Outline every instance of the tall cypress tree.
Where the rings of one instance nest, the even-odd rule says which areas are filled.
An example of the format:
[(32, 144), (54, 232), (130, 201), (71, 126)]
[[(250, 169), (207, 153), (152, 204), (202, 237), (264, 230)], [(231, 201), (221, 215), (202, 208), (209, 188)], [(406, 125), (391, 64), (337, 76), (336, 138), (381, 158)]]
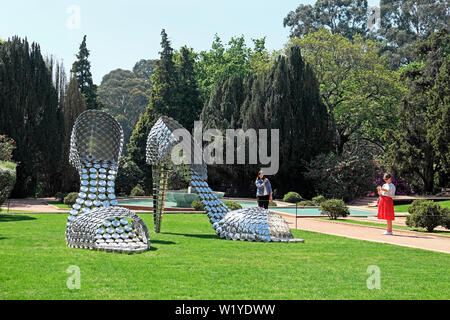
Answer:
[(152, 79), (153, 88), (150, 99), (150, 104), (156, 113), (177, 118), (179, 118), (178, 82), (176, 68), (173, 58), (173, 50), (164, 28), (161, 33), (162, 38), (161, 43), (162, 50), (160, 53), (160, 58), (155, 69)]
[(62, 192), (69, 192), (76, 191), (79, 186), (79, 179), (76, 171), (69, 163), (69, 158), (71, 134), (74, 124), (79, 115), (86, 110), (86, 102), (78, 87), (78, 83), (76, 78), (72, 77), (67, 87), (65, 96), (64, 97), (64, 119), (65, 131), (63, 143), (62, 166)]
[[(306, 180), (303, 176), (305, 164), (318, 154), (330, 150), (327, 109), (319, 97), (319, 87), (312, 69), (303, 61), (299, 47), (291, 47), (286, 56), (278, 57), (271, 69), (241, 79), (236, 75), (215, 86), (211, 95), (209, 103), (205, 105), (202, 114), (202, 119), (206, 128), (216, 127), (220, 129), (234, 128), (255, 129), (278, 129), (280, 137), (280, 169), (277, 175), (271, 178), (273, 184), (278, 190), (280, 194), (290, 189), (301, 191), (307, 190)], [(244, 166), (215, 166), (211, 172), (224, 175), (238, 189), (241, 194), (248, 193), (258, 169), (254, 164)], [(213, 183), (221, 180), (212, 178)]]
[(42, 57), (39, 46), (33, 43), (30, 47), (27, 41), (14, 37), (0, 46), (0, 132), (9, 136), (15, 140), (17, 144), (13, 157), (20, 164), (17, 168), (17, 182), (13, 191), (13, 197), (35, 196), (38, 183), (42, 190), (49, 190), (52, 183), (50, 177), (57, 169), (61, 155), (61, 144), (59, 130), (61, 122), (61, 112), (58, 107), (58, 96), (52, 80), (52, 73)]
[(178, 116), (177, 109), (178, 95), (176, 66), (173, 60), (173, 50), (170, 45), (170, 42), (164, 29), (161, 32), (162, 41), (161, 42), (162, 51), (160, 53), (160, 58), (152, 76), (153, 89), (150, 98), (150, 102), (145, 111), (141, 116), (131, 136), (130, 141), (127, 147), (130, 158), (143, 171), (144, 175), (142, 184), (147, 194), (151, 193), (152, 189), (152, 181), (151, 168), (146, 162), (146, 146), (148, 134), (156, 121), (159, 115)]
[(200, 95), (197, 84), (194, 67), (195, 62), (192, 50), (191, 50), (184, 46), (180, 49), (179, 60), (177, 65), (178, 73), (178, 95), (179, 101), (176, 106), (178, 110), (174, 110), (173, 115), (187, 130), (191, 131), (193, 128), (194, 122), (198, 120), (202, 109), (202, 103), (200, 99)]
[(100, 109), (101, 107), (99, 100), (97, 96), (97, 86), (93, 82), (92, 78), (92, 74), (90, 70), (91, 65), (88, 59), (90, 54), (86, 44), (86, 35), (85, 35), (79, 49), (79, 53), (76, 55), (77, 59), (73, 64), (71, 71), (77, 79), (78, 85), (81, 92), (84, 96), (86, 100), (86, 104), (88, 109)]

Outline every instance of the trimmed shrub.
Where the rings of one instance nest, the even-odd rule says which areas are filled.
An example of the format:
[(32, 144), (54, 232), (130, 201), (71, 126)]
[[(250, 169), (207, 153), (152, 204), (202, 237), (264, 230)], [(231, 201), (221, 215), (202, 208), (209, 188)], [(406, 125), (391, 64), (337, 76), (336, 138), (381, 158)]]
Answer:
[(69, 206), (73, 206), (78, 198), (78, 193), (74, 192), (70, 193), (64, 198), (64, 204), (68, 205)]
[(316, 205), (311, 201), (307, 200), (306, 200), (298, 202), (298, 205), (301, 206), (305, 206), (312, 207)]
[(408, 210), (410, 215), (406, 217), (406, 224), (410, 227), (418, 227), (425, 228), (429, 232), (433, 232), (434, 228), (445, 223), (446, 217), (445, 210), (442, 209), (438, 203), (430, 200), (415, 200), (410, 206)]
[(443, 208), (444, 218), (443, 216), (442, 226), (450, 230), (450, 209), (448, 208)]
[(348, 208), (343, 200), (339, 199), (331, 199), (322, 202), (319, 209), (321, 213), (321, 214), (326, 215), (331, 219), (335, 220), (339, 217), (347, 217), (350, 213)]
[(239, 203), (232, 201), (224, 201), (224, 204), (231, 210), (235, 210), (242, 209), (242, 207)]
[(133, 188), (130, 194), (130, 196), (135, 197), (145, 196), (145, 192), (142, 187), (139, 184)]
[(292, 203), (296, 203), (302, 200), (302, 198), (298, 193), (294, 192), (289, 192), (284, 196), (283, 200), (286, 202)]
[(61, 203), (65, 202), (64, 201), (64, 199), (67, 195), (67, 194), (62, 192), (58, 192), (55, 194), (55, 198)]
[(15, 184), (16, 180), (16, 168), (15, 170), (16, 165), (14, 163), (8, 162), (0, 162), (0, 205), (2, 205), (8, 198)]
[(191, 206), (196, 210), (194, 211), (203, 211), (205, 210), (205, 206), (201, 200), (199, 199), (197, 199), (193, 201)]
[(324, 196), (320, 195), (319, 196), (312, 198), (312, 203), (316, 206), (320, 206), (321, 203), (327, 200), (326, 199)]

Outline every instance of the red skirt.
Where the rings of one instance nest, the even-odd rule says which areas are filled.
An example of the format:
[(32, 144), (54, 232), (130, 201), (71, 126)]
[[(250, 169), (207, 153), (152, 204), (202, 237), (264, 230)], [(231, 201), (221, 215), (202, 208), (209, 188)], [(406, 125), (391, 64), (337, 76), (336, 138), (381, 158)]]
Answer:
[(381, 196), (378, 200), (378, 219), (391, 220), (395, 220), (394, 209), (393, 203), (393, 199), (390, 197), (385, 196)]

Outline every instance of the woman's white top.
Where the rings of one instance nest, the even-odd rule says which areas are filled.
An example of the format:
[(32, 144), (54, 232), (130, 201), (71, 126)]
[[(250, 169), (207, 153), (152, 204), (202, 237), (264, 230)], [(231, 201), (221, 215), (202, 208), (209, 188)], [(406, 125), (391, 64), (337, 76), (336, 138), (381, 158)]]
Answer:
[(386, 196), (393, 198), (395, 195), (396, 189), (395, 185), (391, 183), (389, 184), (385, 183), (382, 187), (382, 189), (384, 189), (388, 190), (387, 192), (382, 190), (381, 193), (381, 195)]

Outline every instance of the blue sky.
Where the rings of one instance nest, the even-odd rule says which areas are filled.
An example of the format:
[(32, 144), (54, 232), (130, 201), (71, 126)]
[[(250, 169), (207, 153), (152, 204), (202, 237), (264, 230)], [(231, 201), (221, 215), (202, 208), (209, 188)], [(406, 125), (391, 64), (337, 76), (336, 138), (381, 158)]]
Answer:
[[(250, 44), (251, 38), (267, 37), (266, 43), (269, 50), (280, 49), (287, 40), (290, 30), (283, 27), (283, 20), (289, 11), (294, 10), (300, 3), (311, 4), (316, 0), (229, 0), (225, 1), (207, 0), (168, 0), (164, 1), (142, 0), (17, 0), (3, 2), (0, 8), (0, 38), (5, 39), (17, 35), (39, 43), (44, 54), (52, 54), (59, 59), (63, 59), (67, 70), (71, 67), (83, 36), (87, 34), (94, 82), (100, 84), (103, 75), (116, 68), (131, 69), (138, 60), (143, 59), (157, 58), (160, 50), (160, 29), (165, 28), (175, 50), (186, 44), (198, 51), (210, 49), (214, 34), (218, 33), (222, 40), (227, 41), (233, 36), (244, 35)], [(72, 26), (77, 26), (76, 11), (78, 7), (80, 11), (79, 28)], [(370, 5), (378, 4), (380, 0), (369, 0)]]

